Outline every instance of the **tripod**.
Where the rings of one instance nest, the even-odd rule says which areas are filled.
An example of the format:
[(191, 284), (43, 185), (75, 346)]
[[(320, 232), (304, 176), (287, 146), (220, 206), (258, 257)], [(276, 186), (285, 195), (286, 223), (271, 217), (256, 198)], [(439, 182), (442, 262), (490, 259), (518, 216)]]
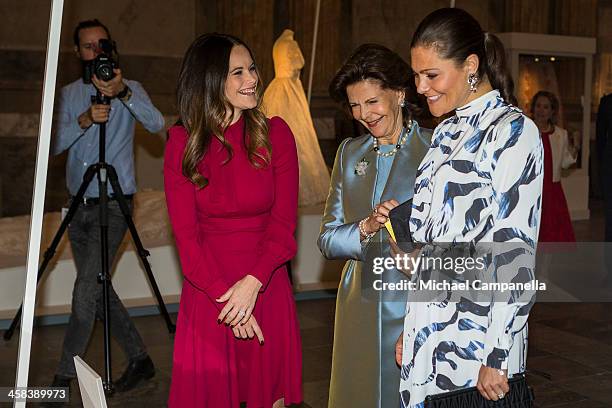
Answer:
[[(47, 266), (53, 257), (64, 233), (82, 202), (86, 189), (97, 174), (99, 197), (99, 214), (101, 257), (101, 272), (97, 277), (102, 286), (104, 338), (105, 374), (103, 384), (106, 392), (111, 394), (114, 390), (111, 374), (110, 324), (109, 301), (109, 289), (111, 282), (108, 252), (108, 182), (112, 186), (114, 194), (131, 235), (138, 255), (145, 269), (149, 283), (153, 290), (162, 315), (166, 323), (169, 333), (175, 333), (175, 326), (172, 322), (156, 282), (147, 258), (150, 254), (143, 246), (131, 217), (129, 208), (119, 182), (116, 171), (113, 166), (105, 162), (106, 146), (106, 123), (99, 123), (99, 162), (89, 166), (84, 174), (82, 182), (76, 195), (73, 199), (66, 215), (54, 237), (51, 244), (44, 254), (44, 258), (37, 275), (37, 282), (41, 279)], [(21, 305), (7, 330), (3, 336), (5, 340), (10, 340), (20, 319), (23, 305)], [(97, 91), (95, 98), (96, 104), (110, 104), (110, 99)]]

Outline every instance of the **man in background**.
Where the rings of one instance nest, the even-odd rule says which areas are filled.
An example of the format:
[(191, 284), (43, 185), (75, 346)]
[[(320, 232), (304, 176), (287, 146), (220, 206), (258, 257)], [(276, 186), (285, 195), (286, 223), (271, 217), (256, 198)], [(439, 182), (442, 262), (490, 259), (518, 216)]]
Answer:
[[(138, 82), (125, 79), (120, 69), (113, 69), (114, 77), (106, 81), (90, 75), (92, 63), (102, 51), (101, 40), (112, 40), (109, 31), (98, 19), (81, 21), (74, 30), (75, 53), (82, 63), (84, 76), (62, 88), (59, 97), (54, 138), (53, 153), (57, 155), (68, 149), (66, 172), (67, 187), (72, 201), (76, 195), (88, 166), (99, 162), (99, 124), (106, 123), (106, 162), (116, 169), (119, 181), (131, 211), (132, 207), (132, 197), (136, 190), (133, 149), (135, 122), (140, 122), (149, 132), (156, 133), (164, 128), (164, 120), (160, 112), (155, 108), (146, 92)], [(103, 319), (102, 285), (96, 280), (101, 273), (101, 258), (98, 181), (94, 179), (89, 185), (76, 213), (68, 228), (68, 234), (77, 271), (77, 275), (73, 291), (71, 315), (64, 339), (61, 357), (52, 385), (56, 387), (68, 387), (76, 375), (73, 359), (75, 355), (83, 356), (91, 336), (96, 318)], [(154, 377), (155, 369), (142, 340), (114, 289), (110, 286), (109, 300), (111, 332), (127, 356), (128, 367), (115, 385), (115, 389), (120, 392), (132, 389), (141, 382)], [(109, 182), (108, 187), (108, 257), (110, 266), (127, 230), (127, 226)], [(91, 98), (98, 92), (110, 100), (110, 104), (103, 104)]]

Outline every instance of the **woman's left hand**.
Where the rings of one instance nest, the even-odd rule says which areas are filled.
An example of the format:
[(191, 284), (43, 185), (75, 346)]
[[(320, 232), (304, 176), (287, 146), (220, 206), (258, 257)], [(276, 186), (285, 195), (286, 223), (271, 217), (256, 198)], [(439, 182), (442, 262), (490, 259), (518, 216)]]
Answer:
[(246, 323), (242, 323), (232, 327), (232, 330), (236, 338), (241, 339), (251, 339), (257, 336), (259, 342), (262, 346), (264, 343), (264, 339), (262, 331), (258, 324), (254, 315), (251, 315), (250, 319)]
[(221, 311), (218, 317), (218, 322), (234, 326), (240, 323), (244, 323), (248, 321), (252, 313), (258, 294), (259, 290), (263, 285), (258, 279), (251, 275), (247, 275), (237, 282), (224, 294), (220, 298), (216, 299), (217, 302), (222, 303), (227, 301), (227, 303)]
[(393, 238), (389, 237), (388, 241), (390, 245), (390, 256), (394, 258), (398, 256), (402, 257), (407, 254), (407, 253), (402, 250)]
[(503, 398), (509, 392), (509, 388), (507, 376), (507, 370), (500, 370), (482, 365), (479, 372), (477, 387), (482, 396), (486, 399), (496, 401)]

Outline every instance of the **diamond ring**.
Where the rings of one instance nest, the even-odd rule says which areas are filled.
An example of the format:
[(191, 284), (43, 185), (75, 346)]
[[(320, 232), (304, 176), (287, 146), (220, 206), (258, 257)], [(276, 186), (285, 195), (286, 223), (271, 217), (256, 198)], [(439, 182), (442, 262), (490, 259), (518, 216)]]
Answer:
[(497, 395), (499, 399), (503, 399), (505, 395), (503, 392)]

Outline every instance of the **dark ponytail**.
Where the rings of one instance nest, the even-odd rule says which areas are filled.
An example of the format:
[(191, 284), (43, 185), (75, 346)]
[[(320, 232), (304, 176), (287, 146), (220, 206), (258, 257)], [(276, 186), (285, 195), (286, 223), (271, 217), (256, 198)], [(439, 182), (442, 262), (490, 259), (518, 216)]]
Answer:
[(442, 8), (431, 13), (422, 20), (414, 34), (411, 44), (411, 49), (418, 46), (433, 47), (441, 58), (454, 60), (457, 65), (462, 65), (470, 54), (475, 54), (479, 60), (477, 75), (481, 80), (486, 76), (493, 88), (498, 90), (505, 101), (511, 104), (516, 104), (516, 99), (513, 94), (514, 86), (512, 78), (507, 67), (504, 48), (499, 38), (492, 34), (485, 33), (476, 19), (464, 10), (456, 8)]
[(489, 33), (484, 33), (484, 43), (486, 58), (486, 74), (492, 87), (498, 90), (505, 101), (516, 106), (517, 101), (514, 95), (514, 83), (508, 68), (504, 46), (499, 38), (493, 34)]

